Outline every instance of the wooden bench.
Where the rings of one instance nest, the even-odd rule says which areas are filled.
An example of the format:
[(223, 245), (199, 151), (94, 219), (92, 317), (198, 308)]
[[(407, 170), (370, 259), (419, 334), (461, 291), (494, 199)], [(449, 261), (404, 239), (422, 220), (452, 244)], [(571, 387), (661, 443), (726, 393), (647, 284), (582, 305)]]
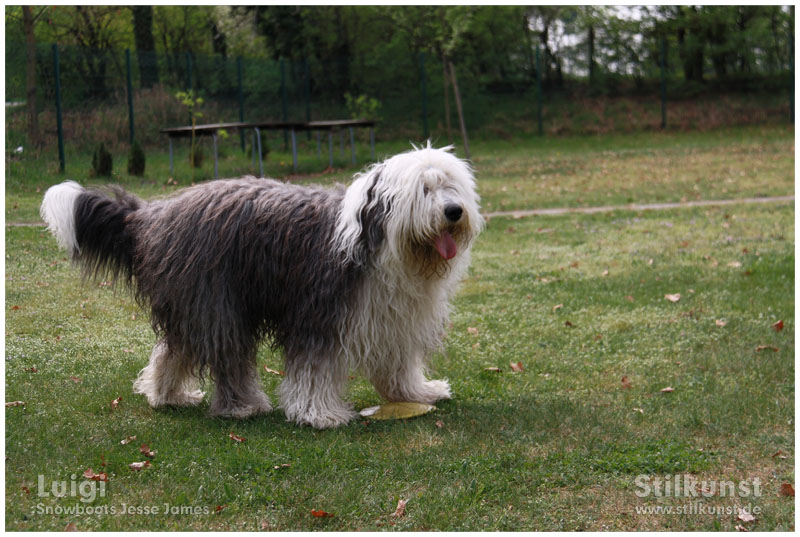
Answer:
[[(255, 155), (258, 154), (260, 176), (264, 177), (261, 149), (261, 130), (278, 130), (289, 131), (291, 135), (293, 170), (297, 172), (297, 150), (296, 131), (328, 131), (329, 161), (329, 166), (333, 167), (333, 133), (337, 130), (340, 134), (340, 144), (343, 149), (343, 142), (342, 138), (345, 128), (349, 130), (351, 157), (352, 164), (356, 164), (354, 136), (354, 128), (369, 128), (371, 153), (371, 158), (375, 161), (374, 131), (375, 121), (369, 120), (355, 119), (351, 120), (335, 120), (304, 122), (233, 122), (176, 127), (161, 129), (160, 133), (167, 134), (169, 141), (170, 173), (174, 173), (173, 152), (173, 139), (191, 137), (194, 131), (194, 136), (211, 136), (213, 140), (214, 152), (214, 177), (218, 179), (218, 131), (223, 130), (253, 130), (253, 163), (255, 167)], [(321, 154), (320, 138), (318, 133), (317, 138), (318, 154)]]

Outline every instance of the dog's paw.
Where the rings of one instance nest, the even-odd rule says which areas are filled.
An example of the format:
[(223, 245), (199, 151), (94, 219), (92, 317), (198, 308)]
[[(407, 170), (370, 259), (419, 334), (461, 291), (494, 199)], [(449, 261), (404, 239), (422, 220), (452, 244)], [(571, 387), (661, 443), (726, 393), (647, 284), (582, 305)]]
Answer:
[(258, 393), (243, 403), (226, 405), (228, 406), (221, 405), (218, 399), (214, 399), (208, 413), (212, 416), (241, 419), (263, 414), (267, 414), (271, 412), (273, 408), (271, 403), (266, 394)]
[(432, 404), (439, 400), (451, 398), (451, 391), (449, 383), (447, 380), (432, 380), (424, 382), (418, 391), (419, 398), (418, 401), (423, 403)]
[(169, 396), (164, 404), (171, 406), (194, 406), (200, 404), (206, 394), (201, 390), (194, 390), (192, 391), (184, 391), (176, 394), (172, 394)]
[(337, 408), (313, 409), (306, 409), (302, 411), (297, 411), (293, 409), (284, 409), (286, 414), (287, 420), (294, 422), (300, 425), (308, 425), (317, 429), (327, 429), (345, 425), (357, 416), (356, 412), (352, 410), (352, 405), (348, 405)]

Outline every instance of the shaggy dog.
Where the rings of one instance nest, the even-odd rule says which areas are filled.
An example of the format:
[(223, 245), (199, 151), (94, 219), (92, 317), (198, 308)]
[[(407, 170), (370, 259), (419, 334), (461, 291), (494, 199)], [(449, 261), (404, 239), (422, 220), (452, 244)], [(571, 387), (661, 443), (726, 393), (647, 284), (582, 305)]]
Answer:
[(324, 429), (347, 423), (356, 413), (342, 398), (351, 368), (366, 376), (385, 400), (429, 402), (451, 397), (447, 380), (428, 380), (425, 376), (426, 356), (440, 347), (448, 323), (449, 301), (469, 264), (470, 248), (483, 223), (470, 165), (450, 154), (451, 148), (435, 149), (429, 146), (394, 156), (356, 176), (350, 186), (330, 189), (292, 185), (253, 177), (213, 181), (184, 189), (167, 198), (146, 202), (114, 186), (107, 192), (85, 189), (71, 180), (48, 189), (40, 213), (58, 242), (89, 277), (110, 274), (129, 283), (139, 303), (151, 309), (151, 322), (159, 340), (133, 386), (153, 406), (198, 404), (204, 398), (198, 384), (207, 374), (217, 385), (209, 408), (212, 415), (240, 418), (272, 411), (270, 400), (261, 389), (256, 363), (257, 346), (266, 339), (285, 352), (285, 376), (278, 391), (282, 408), (290, 421)]

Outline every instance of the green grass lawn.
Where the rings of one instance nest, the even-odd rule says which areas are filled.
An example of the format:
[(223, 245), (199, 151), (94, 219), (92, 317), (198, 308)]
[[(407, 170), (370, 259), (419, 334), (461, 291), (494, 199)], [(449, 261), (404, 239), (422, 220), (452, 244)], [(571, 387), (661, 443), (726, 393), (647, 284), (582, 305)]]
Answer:
[[(84, 284), (42, 227), (6, 227), (6, 401), (24, 401), (26, 405), (6, 408), (6, 528), (10, 530), (63, 530), (70, 522), (81, 530), (189, 529), (218, 530), (732, 530), (739, 524), (750, 530), (794, 529), (794, 501), (779, 494), (782, 483), (794, 483), (794, 208), (787, 204), (491, 219), (474, 247), (472, 268), (454, 304), (453, 324), (444, 352), (433, 358), (433, 375), (450, 379), (455, 397), (428, 415), (406, 421), (357, 421), (336, 430), (318, 431), (287, 423), (280, 409), (268, 416), (240, 421), (207, 418), (205, 408), (154, 410), (130, 386), (155, 342), (147, 318), (124, 291), (102, 282)], [(644, 134), (632, 137), (535, 139), (476, 144), (473, 153), (486, 210), (793, 194), (793, 133), (787, 128), (749, 128), (703, 134)], [(636, 476), (667, 477), (689, 473), (699, 480), (761, 481), (760, 497), (637, 497)], [(41, 164), (21, 162), (7, 169), (6, 221), (35, 221), (41, 191), (59, 179)], [(86, 468), (109, 474), (105, 495), (85, 504), (77, 497), (38, 497), (38, 480), (80, 482)], [(759, 507), (755, 522), (741, 522), (735, 514), (645, 514), (641, 508), (685, 505), (690, 500), (713, 508)], [(117, 178), (145, 197), (176, 189), (156, 176), (164, 157), (153, 157), (156, 172), (145, 180)], [(370, 385), (355, 378), (349, 394), (358, 409), (381, 402)], [(77, 516), (41, 512), (80, 505), (110, 513)], [(138, 450), (143, 442), (156, 452), (150, 467), (135, 473), (128, 464), (146, 459)], [(352, 171), (343, 168), (333, 175), (292, 179), (313, 182), (344, 181)], [(264, 389), (273, 399), (280, 378), (262, 370)], [(264, 349), (258, 363), (281, 370), (280, 358)], [(162, 514), (167, 503), (172, 509), (197, 508), (200, 514)], [(408, 500), (405, 517), (392, 517), (399, 499)], [(387, 154), (405, 147), (401, 143), (378, 147)], [(310, 511), (323, 510), (333, 517), (315, 518)], [(512, 372), (509, 363), (522, 362), (523, 372)], [(158, 514), (140, 512), (155, 505)], [(664, 296), (680, 293), (677, 303)], [(230, 433), (247, 439), (236, 443)]]

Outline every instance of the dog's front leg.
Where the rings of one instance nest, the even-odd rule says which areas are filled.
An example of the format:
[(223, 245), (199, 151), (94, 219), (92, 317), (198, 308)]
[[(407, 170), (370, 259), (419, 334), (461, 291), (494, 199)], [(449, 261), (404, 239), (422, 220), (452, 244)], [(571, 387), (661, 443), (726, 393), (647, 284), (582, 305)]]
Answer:
[(388, 401), (393, 402), (419, 402), (432, 404), (439, 399), (451, 399), (451, 392), (448, 380), (428, 380), (425, 376), (424, 362), (421, 352), (412, 353), (412, 358), (398, 356), (393, 359), (383, 360), (373, 365), (373, 370), (368, 372), (368, 376), (380, 395)]
[(351, 404), (344, 401), (342, 396), (346, 386), (348, 371), (346, 365), (335, 359), (327, 358), (313, 358), (305, 356), (287, 357), (285, 377), (279, 388), (279, 395), (282, 407), (288, 420), (320, 429), (336, 427), (347, 423), (356, 415)]

